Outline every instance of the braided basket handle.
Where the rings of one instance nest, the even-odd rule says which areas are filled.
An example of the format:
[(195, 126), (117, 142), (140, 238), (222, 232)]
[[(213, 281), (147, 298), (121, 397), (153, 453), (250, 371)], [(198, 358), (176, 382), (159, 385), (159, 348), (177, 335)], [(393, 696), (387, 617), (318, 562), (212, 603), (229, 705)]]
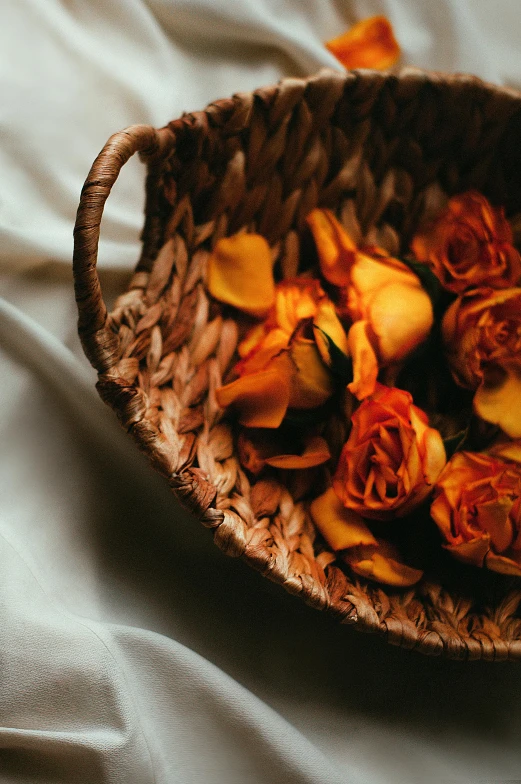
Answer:
[(110, 369), (119, 358), (119, 339), (107, 326), (107, 310), (103, 299), (99, 277), (96, 269), (101, 221), (105, 202), (123, 166), (135, 152), (139, 152), (147, 160), (157, 160), (169, 153), (173, 146), (173, 134), (168, 128), (157, 129), (147, 125), (134, 125), (110, 137), (93, 164), (82, 190), (74, 230), (73, 274), (76, 300), (79, 314), (78, 328), (83, 348), (92, 365), (101, 373)]

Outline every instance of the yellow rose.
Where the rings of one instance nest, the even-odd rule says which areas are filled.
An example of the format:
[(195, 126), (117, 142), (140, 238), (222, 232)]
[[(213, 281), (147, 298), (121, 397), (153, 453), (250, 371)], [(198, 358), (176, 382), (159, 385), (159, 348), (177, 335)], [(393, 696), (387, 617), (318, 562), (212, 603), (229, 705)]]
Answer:
[(430, 493), (446, 461), (446, 454), (440, 432), (428, 426), (427, 418), (423, 411), (413, 405), (411, 395), (406, 391), (377, 384), (374, 394), (362, 402), (352, 417), (353, 427), (341, 454), (333, 481), (334, 490), (345, 506), (366, 518), (378, 520), (388, 520), (405, 515), (414, 510)]
[(347, 338), (347, 348), (353, 363), (353, 380), (347, 387), (360, 401), (373, 393), (380, 368), (399, 364), (427, 338), (433, 324), (433, 310), (431, 301), (416, 275), (407, 265), (389, 256), (380, 248), (357, 249), (352, 240), (331, 211), (315, 209), (306, 218), (315, 239), (322, 274), (328, 282), (340, 287), (344, 300), (342, 309), (352, 322)]

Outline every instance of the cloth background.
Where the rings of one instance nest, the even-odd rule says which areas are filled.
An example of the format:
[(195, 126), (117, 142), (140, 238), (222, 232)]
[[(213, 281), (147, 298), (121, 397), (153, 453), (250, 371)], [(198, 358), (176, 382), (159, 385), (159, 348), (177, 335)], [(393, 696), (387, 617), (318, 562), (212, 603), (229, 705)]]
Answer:
[[(461, 663), (420, 657), (335, 624), (214, 547), (210, 534), (179, 508), (161, 478), (154, 474), (96, 396), (95, 377), (78, 344), (71, 275), (72, 229), (81, 186), (95, 157), (110, 134), (134, 123), (162, 124), (213, 100), (257, 87), (287, 75), (309, 75), (323, 66), (340, 67), (322, 45), (360, 18), (384, 12), (393, 22), (405, 63), (438, 70), (471, 72), (493, 81), (521, 87), (521, 22), (517, 0), (439, 0), (433, 4), (410, 0), (2, 0), (0, 40), (0, 364), (0, 782), (14, 783), (149, 784), (389, 784), (396, 782), (521, 781), (521, 668), (514, 664)], [(123, 290), (138, 256), (144, 192), (143, 167), (133, 159), (125, 168), (108, 201), (102, 226), (99, 264), (106, 300)]]

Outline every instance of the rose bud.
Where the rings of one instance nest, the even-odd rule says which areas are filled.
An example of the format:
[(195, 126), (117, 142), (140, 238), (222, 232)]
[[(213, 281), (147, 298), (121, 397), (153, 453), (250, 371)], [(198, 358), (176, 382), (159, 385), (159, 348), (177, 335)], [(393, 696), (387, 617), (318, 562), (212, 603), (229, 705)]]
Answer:
[(442, 324), (442, 332), (448, 359), (454, 379), (460, 385), (476, 391), (474, 399), (474, 409), (481, 418), (500, 427), (512, 438), (521, 437), (521, 419), (519, 412), (521, 397), (521, 288), (495, 290), (486, 288), (468, 292), (453, 302), (445, 314)]
[(315, 239), (322, 275), (333, 285), (343, 288), (344, 302), (343, 310), (352, 323), (348, 334), (347, 347), (353, 363), (353, 380), (347, 387), (360, 401), (374, 392), (379, 368), (397, 366), (427, 338), (433, 323), (433, 312), (431, 300), (413, 271), (402, 262), (389, 256), (381, 249), (373, 247), (359, 250), (331, 211), (315, 209), (306, 218)]
[(353, 426), (349, 438), (342, 451), (333, 481), (333, 486), (338, 496), (346, 507), (369, 519), (387, 520), (403, 516), (414, 510), (430, 493), (446, 461), (446, 454), (440, 433), (429, 426), (426, 414), (412, 404), (412, 396), (406, 391), (377, 384), (375, 394), (363, 401), (352, 417)]
[(492, 207), (483, 195), (473, 190), (453, 197), (449, 202), (446, 209), (423, 232), (419, 232), (413, 239), (411, 249), (418, 260), (427, 263), (445, 288), (455, 293), (460, 293), (471, 287), (490, 285), (496, 288), (510, 287), (517, 284), (521, 276), (521, 259), (518, 252), (512, 245), (512, 230), (504, 215), (503, 209)]
[(456, 452), (447, 464), (436, 485), (435, 498), (431, 506), (431, 514), (446, 542), (444, 546), (454, 557), (463, 562), (508, 574), (521, 575), (521, 473), (519, 464), (502, 459), (501, 450), (495, 455), (492, 449), (490, 453)]

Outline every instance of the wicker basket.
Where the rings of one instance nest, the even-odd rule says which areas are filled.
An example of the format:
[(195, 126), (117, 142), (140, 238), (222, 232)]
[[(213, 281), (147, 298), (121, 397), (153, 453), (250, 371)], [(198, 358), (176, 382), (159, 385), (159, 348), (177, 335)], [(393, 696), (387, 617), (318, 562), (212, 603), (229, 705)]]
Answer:
[[(515, 580), (469, 568), (428, 575), (415, 589), (396, 591), (354, 579), (333, 561), (310, 523), (303, 504), (276, 478), (250, 483), (236, 460), (230, 429), (216, 403), (214, 394), (233, 359), (238, 330), (229, 313), (208, 300), (203, 283), (207, 254), (217, 239), (245, 227), (267, 236), (281, 275), (295, 274), (304, 217), (315, 205), (333, 208), (360, 237), (376, 241), (394, 253), (406, 247), (411, 234), (440, 189), (448, 195), (471, 188), (481, 190), (492, 202), (503, 204), (510, 219), (521, 212), (521, 95), (485, 84), (473, 77), (440, 75), (408, 69), (396, 75), (365, 71), (342, 74), (326, 70), (309, 79), (284, 79), (280, 84), (215, 102), (203, 111), (185, 115), (160, 130), (136, 125), (112, 136), (94, 163), (83, 189), (75, 229), (74, 271), (80, 335), (87, 356), (99, 374), (98, 391), (178, 497), (214, 534), (215, 542), (229, 555), (243, 557), (250, 565), (308, 603), (361, 630), (381, 633), (394, 645), (458, 659), (521, 659), (521, 621), (516, 614), (521, 595)], [(128, 291), (119, 297), (110, 316), (103, 302), (96, 266), (100, 224), (105, 201), (123, 164), (137, 151), (148, 166), (142, 254)]]

